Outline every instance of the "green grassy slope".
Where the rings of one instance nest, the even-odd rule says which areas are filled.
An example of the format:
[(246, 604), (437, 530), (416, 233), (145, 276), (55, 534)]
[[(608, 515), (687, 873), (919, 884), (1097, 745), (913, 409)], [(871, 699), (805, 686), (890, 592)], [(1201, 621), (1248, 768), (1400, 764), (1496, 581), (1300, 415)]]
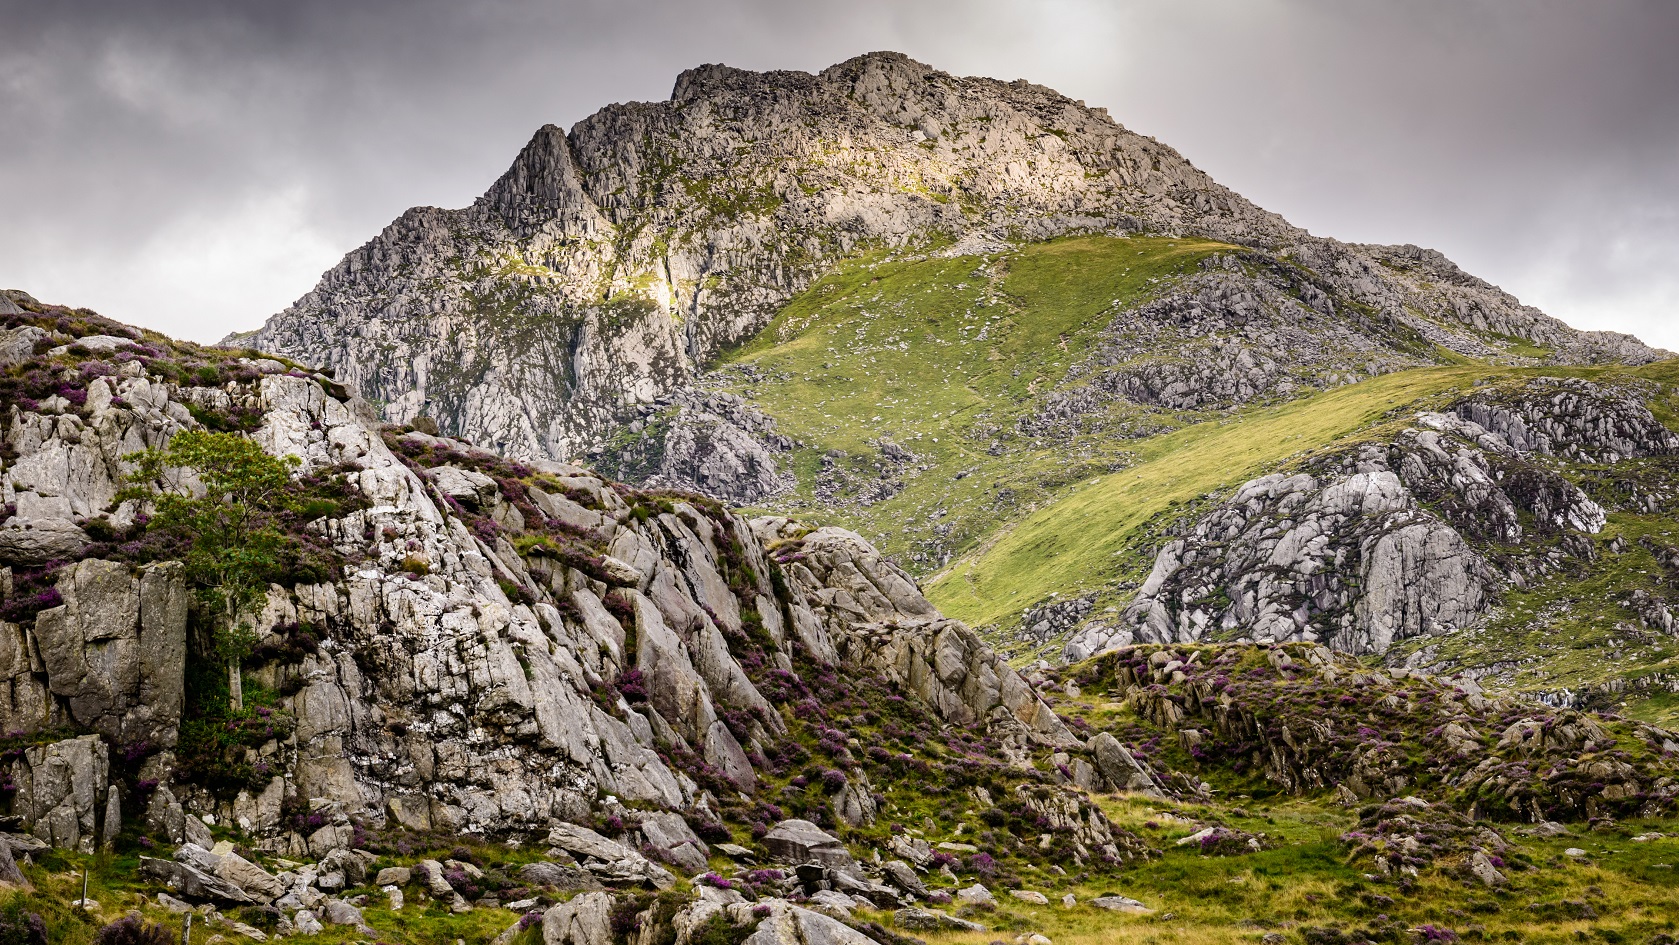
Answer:
[(1497, 370), (1483, 367), (1444, 367), (1401, 372), (1278, 406), (1240, 413), (1142, 441), (1134, 446), (1143, 463), (1071, 488), (1064, 496), (1006, 529), (983, 549), (956, 564), (929, 585), (930, 598), (947, 614), (978, 626), (1001, 624), (1050, 593), (1073, 594), (1095, 588), (1152, 563), (1132, 542), (1151, 521), (1208, 493), (1271, 471), (1292, 457), (1366, 430), (1394, 410), (1445, 391), (1463, 387)]
[[(722, 373), (730, 388), (748, 396), (803, 446), (793, 461), (800, 478), (799, 495), (776, 503), (776, 510), (840, 521), (871, 538), (923, 574), (942, 563), (920, 543), (961, 550), (983, 538), (995, 524), (1071, 482), (1129, 463), (1123, 440), (1086, 434), (1070, 444), (1014, 439), (1004, 456), (987, 452), (997, 435), (1004, 434), (1085, 354), (1116, 311), (1148, 298), (1212, 254), (1234, 248), (1199, 240), (1079, 238), (1034, 245), (1002, 256), (937, 258), (906, 262), (864, 259), (823, 280), (787, 307), (752, 343), (732, 354)], [(880, 480), (881, 440), (908, 450), (916, 458), (898, 472), (904, 488), (889, 498), (863, 498)], [(1138, 408), (1134, 417), (1109, 417), (1116, 424), (1136, 419), (1157, 428), (1183, 422), (1177, 415)], [(819, 488), (838, 488), (840, 509), (813, 499)], [(826, 452), (831, 471), (819, 480)]]
[[(1679, 419), (1679, 363), (1627, 368), (1510, 367), (1437, 352), (1436, 364), (1239, 411), (1170, 411), (1122, 402), (1066, 439), (1036, 438), (1017, 427), (1097, 344), (1116, 312), (1161, 295), (1210, 255), (1234, 248), (1191, 239), (1087, 237), (1027, 245), (998, 255), (897, 260), (876, 256), (847, 265), (794, 300), (762, 334), (730, 356), (716, 376), (726, 388), (748, 397), (800, 445), (792, 458), (800, 488), (765, 509), (854, 528), (924, 581), (930, 597), (944, 612), (983, 629), (1007, 649), (1025, 611), (1047, 601), (1097, 592), (1097, 607), (1120, 607), (1148, 569), (1166, 530), (1246, 479), (1288, 467), (1316, 450), (1392, 433), (1419, 410), (1440, 405), (1476, 385), (1534, 375), (1647, 380), (1653, 411), (1672, 427)], [(1633, 618), (1625, 597), (1635, 587), (1655, 593), (1664, 577), (1639, 537), (1679, 546), (1679, 524), (1665, 509), (1645, 515), (1616, 511), (1598, 545), (1624, 535), (1629, 550), (1571, 568), (1532, 591), (1510, 591), (1483, 629), (1439, 642), (1439, 655), (1469, 666), (1498, 667), (1502, 680), (1539, 693), (1599, 684), (1637, 664), (1639, 676), (1679, 673), (1671, 640), (1641, 639), (1617, 627)], [(1623, 462), (1616, 469), (1572, 468), (1565, 472), (1592, 493), (1640, 471)], [(1679, 718), (1679, 699), (1634, 692), (1628, 701), (1653, 720)], [(1672, 463), (1647, 460), (1648, 475), (1666, 475)]]

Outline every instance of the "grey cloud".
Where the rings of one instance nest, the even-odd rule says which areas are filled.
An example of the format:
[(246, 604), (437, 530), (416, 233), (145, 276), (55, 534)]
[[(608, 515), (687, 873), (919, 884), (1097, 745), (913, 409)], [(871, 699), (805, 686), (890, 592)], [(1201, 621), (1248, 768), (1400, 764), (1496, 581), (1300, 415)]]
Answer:
[(664, 98), (680, 69), (712, 60), (750, 68), (818, 69), (863, 51), (893, 47), (951, 72), (1027, 78), (1101, 105), (1132, 128), (1159, 137), (1239, 191), (1313, 231), (1352, 240), (1430, 244), (1515, 293), (1580, 326), (1621, 328), (1679, 350), (1679, 214), (1679, 60), (1666, 48), (1679, 33), (1679, 6), (1656, 2), (1255, 0), (994, 2), (497, 2), (33, 3), (0, 1), (0, 283), (199, 339), (252, 325), (309, 288), (321, 271), (411, 204), (463, 205), (481, 192), (540, 123), (571, 123), (610, 101)]

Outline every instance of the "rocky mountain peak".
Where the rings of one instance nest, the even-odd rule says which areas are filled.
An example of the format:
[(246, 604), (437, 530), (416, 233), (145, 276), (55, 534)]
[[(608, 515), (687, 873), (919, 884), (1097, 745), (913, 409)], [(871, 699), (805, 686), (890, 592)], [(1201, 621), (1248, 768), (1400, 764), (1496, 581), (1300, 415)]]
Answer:
[[(858, 56), (817, 73), (749, 71), (715, 64), (684, 71), (667, 102), (611, 105), (564, 131), (553, 124), (539, 129), (506, 172), (469, 209), (412, 211), (326, 274), (318, 287), (252, 336), (256, 346), (333, 367), (395, 422), (427, 414), (445, 430), (503, 446), (516, 455), (566, 458), (602, 450), (633, 421), (633, 408), (692, 387), (723, 352), (746, 341), (822, 273), (863, 251), (918, 252), (929, 246), (996, 247), (1075, 232), (1193, 234), (1285, 257), (1323, 280), (1327, 289), (1460, 353), (1488, 351), (1477, 331), (1566, 348), (1581, 336), (1424, 250), (1359, 246), (1315, 239), (1218, 184), (1166, 146), (1128, 131), (1105, 113), (1028, 82), (956, 77), (894, 52)], [(1632, 342), (1578, 348), (1578, 357), (1648, 357)]]

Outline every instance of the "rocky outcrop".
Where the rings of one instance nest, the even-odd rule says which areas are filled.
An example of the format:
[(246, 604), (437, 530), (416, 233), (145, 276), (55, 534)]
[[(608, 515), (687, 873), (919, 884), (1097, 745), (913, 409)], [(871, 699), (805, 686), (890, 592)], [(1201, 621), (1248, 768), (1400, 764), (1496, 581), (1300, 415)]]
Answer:
[[(134, 574), (126, 564), (89, 558), (61, 571), (56, 585), (64, 604), (38, 613), (29, 639), (44, 668), (48, 691), (64, 704), (70, 722), (98, 732), (115, 744), (145, 743), (163, 749), (174, 745), (183, 707), (187, 636), (187, 589), (181, 564), (171, 562), (144, 567)], [(13, 720), (23, 727), (36, 727), (46, 720), (24, 716)], [(21, 685), (14, 676), (14, 693)]]
[(648, 487), (695, 490), (732, 504), (752, 504), (790, 491), (798, 484), (791, 472), (782, 467), (783, 457), (793, 448), (793, 441), (776, 431), (776, 422), (736, 395), (685, 388), (641, 410), (641, 416), (628, 422), (601, 458), (601, 472)]
[[(713, 64), (682, 73), (668, 101), (609, 106), (570, 129), (542, 127), (499, 180), (468, 209), (412, 209), (325, 274), (315, 289), (241, 342), (331, 368), (397, 423), (427, 415), (443, 427), (517, 457), (602, 457), (612, 467), (750, 502), (785, 488), (773, 436), (713, 402), (681, 401), (709, 364), (765, 326), (779, 307), (834, 264), (867, 248), (910, 253), (933, 240), (953, 240), (952, 252), (994, 252), (1011, 242), (1079, 232), (1195, 234), (1254, 249), (1252, 254), (1116, 320), (1110, 339), (1087, 363), (1088, 391), (1070, 383), (1035, 423), (1064, 426), (1114, 395), (1167, 406), (1214, 406), (1288, 395), (1432, 358), (1430, 344), (1480, 357), (1503, 335), (1557, 348), (1558, 359), (1648, 361), (1659, 354), (1629, 338), (1581, 334), (1458, 269), (1439, 253), (1410, 246), (1358, 246), (1312, 237), (1216, 183), (1168, 147), (1124, 128), (1099, 110), (1030, 83), (950, 76), (896, 53), (872, 53), (812, 74), (751, 72)], [(1157, 333), (1173, 343), (1163, 357)]]
[(1679, 449), (1679, 438), (1662, 427), (1641, 400), (1627, 392), (1582, 381), (1535, 381), (1470, 395), (1441, 411), (1418, 414), (1414, 425), (1386, 442), (1371, 442), (1309, 460), (1298, 473), (1275, 473), (1247, 482), (1160, 550), (1147, 579), (1114, 625), (1093, 622), (1074, 634), (1063, 654), (1070, 662), (1133, 642), (1176, 642), (1241, 637), (1263, 641), (1316, 640), (1343, 652), (1380, 655), (1398, 640), (1449, 633), (1475, 624), (1494, 604), (1502, 586), (1530, 584), (1554, 559), (1510, 556), (1511, 546), (1554, 544), (1566, 554), (1582, 546), (1569, 537), (1594, 534), (1604, 527), (1606, 511), (1553, 466), (1556, 459), (1581, 462), (1668, 455)]
[[(355, 847), (363, 831), (453, 833), (547, 844), (539, 881), (572, 889), (673, 886), (672, 868), (701, 872), (711, 851), (700, 835), (771, 809), (763, 778), (784, 779), (808, 727), (818, 727), (826, 758), (821, 793), (795, 809), (812, 825), (865, 827), (887, 813), (903, 756), (875, 757), (836, 728), (871, 723), (852, 700), (812, 693), (853, 684), (929, 735), (946, 728), (1001, 745), (1005, 761), (983, 775), (997, 792), (1035, 782), (1017, 801), (1067, 836), (1080, 863), (1117, 863), (1138, 854), (1090, 803), (1046, 774), (1052, 753), (1088, 751), (1028, 683), (966, 628), (939, 615), (909, 578), (854, 534), (773, 520), (750, 523), (703, 496), (622, 488), (579, 466), (540, 459), (519, 463), (453, 439), (369, 424), (361, 404), (330, 379), (275, 361), (119, 344), (83, 398), (11, 400), (4, 483), (37, 521), (55, 514), (98, 539), (75, 561), (14, 570), (6, 602), (11, 723), (27, 732), (62, 725), (99, 734), (29, 752), (14, 764), (17, 814), (51, 843), (85, 847), (120, 824), (124, 797), (151, 836), (188, 852), (148, 861), (147, 872), (186, 898), (274, 903), (289, 914), (332, 917), (320, 898), (368, 879)], [(186, 740), (184, 669), (207, 656), (181, 565), (154, 560), (169, 553), (135, 499), (117, 499), (131, 452), (208, 423), (242, 431), (272, 455), (296, 457), (297, 518), (284, 520), (296, 553), (251, 616), (256, 644), (242, 671), (260, 704)], [(839, 894), (896, 899), (839, 843), (821, 880)], [(215, 846), (207, 822), (239, 831), (260, 855), (315, 865), (288, 876)], [(46, 495), (41, 453), (68, 457), (69, 487)], [(49, 351), (29, 367), (68, 385), (70, 368)], [(454, 867), (421, 865), (433, 886)], [(108, 755), (125, 765), (123, 780), (105, 774)], [(449, 908), (470, 906), (438, 887)]]
[[(1449, 680), (1407, 670), (1377, 671), (1316, 644), (1249, 645), (1139, 646), (1116, 651), (1086, 665), (1079, 678), (1125, 704), (1151, 730), (1177, 740), (1199, 764), (1258, 774), (1292, 792), (1333, 791), (1349, 804), (1393, 798), (1417, 811), (1438, 804), (1478, 819), (1543, 821), (1606, 816), (1651, 816), (1679, 800), (1673, 753), (1649, 752), (1641, 762), (1625, 749), (1641, 743), (1659, 749), (1671, 735), (1653, 727), (1623, 724), (1612, 734), (1608, 722), (1581, 713), (1548, 709), (1510, 697), (1489, 697), (1470, 679)], [(1367, 708), (1367, 713), (1340, 711), (1355, 706)], [(1383, 828), (1402, 839), (1405, 831)], [(1424, 792), (1433, 801), (1408, 795)]]
[(777, 862), (795, 865), (814, 863), (833, 869), (854, 874), (859, 871), (858, 865), (842, 842), (807, 820), (794, 819), (779, 822), (763, 838), (764, 847)]
[(764, 518), (752, 523), (763, 535), (783, 540), (775, 549), (775, 560), (783, 563), (843, 660), (873, 669), (917, 694), (951, 723), (967, 725), (982, 721), (1007, 734), (1012, 751), (1032, 744), (1069, 745), (1079, 741), (1019, 674), (963, 624), (942, 617), (908, 576), (851, 531), (830, 527), (787, 538), (800, 530), (786, 519)]
[(99, 735), (89, 735), (24, 749), (10, 765), (9, 779), (16, 792), (11, 796), (11, 810), (25, 830), (51, 846), (88, 853), (108, 844), (120, 828), (121, 810), (108, 779), (108, 747)]
[[(1220, 409), (1284, 399), (1428, 362), (1419, 334), (1406, 321), (1390, 316), (1372, 316), (1357, 306), (1339, 305), (1323, 280), (1257, 253), (1219, 254), (1204, 261), (1202, 271), (1141, 305), (1116, 313), (1090, 354), (1071, 368), (1035, 414), (1019, 422), (1022, 434), (1069, 437), (1102, 423), (1101, 415), (1117, 403), (1183, 411)], [(1118, 436), (1148, 435), (1155, 427), (1136, 424), (1102, 428)]]

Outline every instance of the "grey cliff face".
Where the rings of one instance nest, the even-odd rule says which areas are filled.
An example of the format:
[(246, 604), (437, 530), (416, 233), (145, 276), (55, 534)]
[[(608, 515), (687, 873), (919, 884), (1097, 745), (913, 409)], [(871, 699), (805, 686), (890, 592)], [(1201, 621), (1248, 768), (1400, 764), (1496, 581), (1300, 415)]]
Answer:
[[(251, 438), (272, 454), (298, 457), (297, 477), (338, 477), (352, 502), (305, 527), (339, 554), (343, 567), (268, 591), (256, 620), (257, 651), (290, 655), (254, 659), (244, 670), (290, 720), (247, 754), (266, 781), (233, 793), (180, 777), (175, 762), (186, 697), (190, 606), (183, 566), (112, 561), (112, 544), (87, 545), (82, 559), (42, 573), (24, 553), (3, 550), (6, 602), (24, 593), (16, 581), (51, 581), (37, 613), (0, 626), (0, 666), (8, 683), (0, 722), (23, 733), (69, 728), (90, 734), (33, 748), (10, 763), (13, 815), (43, 844), (93, 850), (107, 844), (127, 817), (183, 846), (173, 860), (147, 858), (143, 871), (184, 895), (230, 903), (287, 901), (293, 881), (216, 852), (201, 814), (246, 831), (265, 854), (320, 860), (319, 875), (297, 887), (315, 897), (335, 871), (350, 875), (354, 825), (545, 839), (584, 864), (547, 871), (578, 889), (606, 882), (670, 886), (669, 866), (703, 870), (709, 851), (689, 823), (717, 818), (719, 784), (746, 796), (788, 735), (788, 721), (761, 686), (797, 669), (877, 675), (948, 722), (990, 733), (1013, 760), (1069, 751), (1091, 772), (1095, 756), (1023, 678), (965, 627), (939, 615), (912, 580), (851, 532), (809, 531), (784, 519), (745, 520), (707, 498), (634, 492), (574, 465), (534, 459), (523, 467), (457, 440), (381, 429), (332, 381), (266, 359), (232, 359), (234, 380), (202, 387), (136, 359), (89, 381), (85, 400), (24, 400), (10, 406), (0, 487), (17, 512), (3, 524), (54, 522), (106, 538), (143, 509), (117, 494), (131, 453), (216, 416), (246, 417)], [(1132, 855), (1089, 802), (1041, 784), (1019, 800), (1075, 832), (1083, 855), (1118, 861)], [(880, 796), (859, 762), (828, 801), (835, 823), (869, 825), (880, 815)], [(106, 759), (144, 745), (143, 777), (157, 784), (141, 810), (124, 811)], [(635, 840), (611, 841), (578, 823), (626, 808), (638, 812)], [(683, 407), (752, 422), (736, 402), (683, 399)], [(299, 627), (313, 627), (319, 643), (300, 650), (291, 642)], [(306, 826), (284, 812), (301, 806), (318, 815)], [(554, 534), (582, 543), (556, 551)]]
[(1607, 511), (1549, 464), (1556, 459), (1601, 463), (1679, 451), (1679, 438), (1664, 428), (1634, 393), (1582, 381), (1536, 381), (1468, 395), (1441, 412), (1424, 412), (1394, 438), (1311, 460), (1297, 473), (1275, 473), (1249, 481), (1158, 551), (1151, 573), (1116, 622), (1095, 618), (1072, 636), (1063, 655), (1071, 661), (1133, 642), (1166, 643), (1245, 637), (1258, 640), (1319, 642), (1352, 654), (1382, 654), (1400, 639), (1448, 634), (1474, 625), (1493, 607), (1503, 586), (1528, 587), (1570, 555), (1591, 555), (1591, 543), (1578, 540), (1603, 529)]
[[(462, 211), (416, 207), (328, 272), (314, 290), (245, 339), (262, 349), (329, 367), (395, 423), (428, 414), (444, 429), (518, 457), (568, 459), (588, 454), (648, 478), (751, 502), (785, 488), (774, 439), (739, 418), (689, 402), (647, 430), (651, 409), (693, 386), (719, 354), (765, 327), (779, 306), (840, 260), (865, 250), (914, 251), (944, 239), (959, 253), (1074, 232), (1147, 232), (1204, 236), (1248, 247), (1311, 276), (1311, 309), (1295, 313), (1261, 285), (1202, 280), (1146, 313), (1144, 324), (1193, 339), (1205, 318), (1255, 320), (1249, 344), (1205, 352), (1216, 371), (1200, 376), (1163, 364), (1106, 372), (1098, 394), (1168, 404), (1238, 403), (1426, 360), (1427, 344), (1476, 355), (1489, 351), (1475, 333), (1494, 332), (1555, 348), (1561, 361), (1650, 360), (1658, 355), (1629, 337), (1577, 332), (1456, 268), (1438, 253), (1413, 247), (1358, 246), (1313, 237), (1219, 185), (1168, 147), (1124, 129), (1105, 113), (1030, 83), (951, 76), (894, 53), (874, 53), (811, 74), (755, 73), (713, 64), (684, 72), (667, 102), (611, 105), (569, 130), (544, 126), (487, 194)], [(1116, 364), (1141, 337), (1121, 332), (1092, 367)], [(1080, 410), (1076, 404), (1052, 404), (1046, 424)]]

